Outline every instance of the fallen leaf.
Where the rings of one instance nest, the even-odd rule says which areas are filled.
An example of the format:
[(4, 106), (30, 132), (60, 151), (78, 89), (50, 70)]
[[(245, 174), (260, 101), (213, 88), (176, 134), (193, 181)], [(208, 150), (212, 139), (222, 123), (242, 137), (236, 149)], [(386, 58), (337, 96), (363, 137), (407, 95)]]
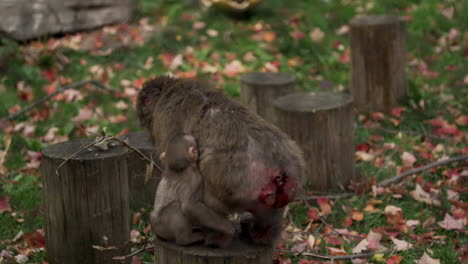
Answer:
[(305, 251), (307, 247), (308, 243), (302, 243), (294, 245), (291, 249), (291, 251), (301, 253)]
[(25, 234), (22, 236), (23, 240), (27, 243), (28, 247), (33, 248), (45, 248), (45, 241), (44, 232), (41, 230), (36, 230), (36, 231), (26, 234)]
[(398, 255), (394, 255), (392, 256), (391, 257), (387, 259), (385, 263), (388, 264), (400, 264), (403, 259), (404, 258)]
[(444, 229), (449, 230), (457, 230), (462, 231), (463, 229), (463, 219), (455, 219), (447, 213), (446, 214), (443, 221), (438, 222), (439, 226), (440, 226)]
[(416, 260), (415, 259), (416, 264), (440, 264), (440, 260), (438, 259), (434, 259), (432, 258), (425, 252), (421, 258), (422, 259)]
[(332, 210), (331, 204), (328, 198), (324, 197), (319, 197), (317, 200), (317, 202), (324, 216), (325, 215), (331, 214)]
[(370, 161), (374, 159), (375, 157), (374, 155), (361, 151), (357, 151), (355, 154), (355, 159), (358, 161), (362, 160), (363, 161)]
[(364, 213), (357, 210), (358, 209), (353, 209), (350, 213), (352, 219), (356, 221), (360, 221), (363, 220), (364, 216)]
[(357, 245), (352, 249), (352, 253), (361, 253), (363, 251), (368, 249), (368, 245), (369, 243), (367, 239), (364, 239), (357, 244), (359, 245)]
[(307, 242), (311, 250), (313, 250), (315, 245), (315, 237), (313, 235), (309, 235), (308, 238)]
[(468, 126), (468, 115), (465, 115), (458, 117), (455, 122), (460, 126)]
[(269, 43), (273, 42), (276, 38), (276, 33), (271, 31), (265, 31), (267, 32), (263, 32), (262, 37), (263, 41)]
[(12, 209), (9, 203), (10, 199), (10, 197), (6, 196), (0, 196), (0, 214), (6, 211), (11, 211)]
[(416, 161), (416, 159), (414, 155), (408, 152), (404, 152), (400, 157), (404, 166), (413, 166), (413, 165)]
[(92, 111), (88, 109), (80, 109), (78, 114), (73, 120), (76, 122), (82, 122), (91, 119), (93, 116), (93, 111)]
[(309, 36), (313, 42), (317, 43), (321, 43), (323, 40), (325, 34), (324, 33), (320, 28), (316, 27), (309, 33)]
[(375, 250), (379, 249), (380, 247), (380, 241), (382, 238), (382, 234), (380, 233), (374, 232), (371, 230), (368, 235), (367, 237), (368, 243), (368, 249)]
[(426, 203), (430, 205), (433, 205), (438, 207), (441, 206), (441, 202), (440, 200), (435, 198), (436, 197), (432, 197), (430, 193), (425, 192), (419, 184), (416, 184), (416, 189), (410, 192), (410, 194), (415, 200)]
[(21, 254), (19, 254), (15, 256), (15, 259), (17, 263), (27, 263), (28, 259), (29, 260), (27, 255)]
[(399, 213), (397, 212), (402, 212), (402, 209), (398, 207), (391, 205), (389, 205), (385, 207), (384, 212), (386, 214), (391, 214), (393, 215)]
[(239, 74), (245, 71), (243, 64), (238, 60), (234, 60), (226, 65), (223, 72), (226, 76), (231, 77), (235, 77)]
[(407, 241), (401, 240), (391, 237), (391, 239), (395, 245), (395, 249), (399, 251), (403, 251), (413, 247), (413, 245)]

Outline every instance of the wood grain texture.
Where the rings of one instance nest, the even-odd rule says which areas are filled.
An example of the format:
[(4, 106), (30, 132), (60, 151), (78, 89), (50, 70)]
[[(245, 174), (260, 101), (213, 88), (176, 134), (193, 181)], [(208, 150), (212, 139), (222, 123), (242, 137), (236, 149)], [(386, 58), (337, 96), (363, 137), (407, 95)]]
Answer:
[(357, 108), (364, 111), (388, 111), (396, 105), (396, 101), (406, 96), (406, 35), (405, 22), (402, 18), (395, 16), (369, 16), (351, 20), (350, 26), (351, 66), (351, 89), (354, 99)]
[[(43, 151), (43, 158), (42, 169), (44, 181), (46, 227), (46, 246), (48, 262), (52, 264), (115, 263), (112, 257), (126, 255), (130, 250), (122, 245), (129, 240), (130, 226), (128, 195), (128, 171), (126, 157), (127, 150), (123, 147), (113, 147), (106, 151), (94, 150), (90, 151), (86, 150), (74, 157), (69, 159), (58, 171), (58, 176), (55, 171), (63, 161), (92, 141), (87, 139), (79, 139), (56, 144), (46, 147)], [(93, 245), (105, 247), (112, 246), (120, 246), (117, 250), (102, 251), (94, 250)]]
[(317, 191), (343, 190), (355, 176), (354, 157), (354, 126), (352, 96), (341, 93), (328, 93), (324, 92), (316, 93), (296, 93), (279, 98), (274, 102), (279, 128), (289, 135), (302, 148), (306, 165), (306, 176), (305, 189)]
[(77, 31), (90, 29), (109, 24), (128, 21), (133, 17), (135, 10), (135, 0), (2, 0), (0, 3), (0, 33), (17, 40), (26, 40), (39, 37), (43, 35)]
[(286, 73), (262, 72), (253, 72), (241, 76), (241, 90), (240, 99), (242, 104), (252, 111), (271, 123), (275, 125), (276, 119), (273, 106), (273, 100), (288, 94), (294, 92), (295, 88), (295, 79), (294, 75)]
[[(161, 171), (154, 167), (151, 175), (147, 179), (147, 167), (150, 163), (142, 158), (136, 151), (129, 150), (127, 157), (127, 161), (129, 181), (129, 200), (131, 209), (138, 210), (141, 208), (150, 208), (154, 203), (155, 195), (157, 187), (161, 178)], [(128, 140), (128, 144), (140, 151), (149, 158), (152, 158), (154, 162), (162, 168), (164, 168), (159, 158), (160, 153), (152, 144), (148, 132), (138, 131), (140, 132), (131, 132), (121, 137), (122, 140)]]
[(271, 264), (273, 249), (270, 247), (261, 246), (249, 244), (238, 239), (234, 241), (230, 247), (225, 249), (213, 248), (209, 248), (201, 246), (189, 246), (185, 247), (179, 246), (173, 243), (163, 241), (156, 238), (155, 241), (155, 263), (160, 264), (198, 264), (202, 263), (207, 264)]

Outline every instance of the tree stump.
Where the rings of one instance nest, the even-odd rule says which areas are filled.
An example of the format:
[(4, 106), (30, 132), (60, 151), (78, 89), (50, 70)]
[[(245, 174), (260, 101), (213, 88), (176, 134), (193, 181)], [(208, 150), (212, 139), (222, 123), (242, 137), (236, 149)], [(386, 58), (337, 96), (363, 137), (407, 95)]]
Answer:
[[(86, 149), (75, 155), (82, 148), (93, 141), (89, 139), (79, 139), (55, 144), (47, 147), (42, 151), (43, 155), (42, 167), (44, 179), (46, 230), (46, 247), (49, 264), (115, 263), (112, 257), (125, 255), (129, 253), (129, 248), (123, 246), (130, 238), (130, 223), (128, 193), (128, 187), (127, 148), (120, 146), (111, 148), (106, 151), (99, 151), (95, 146), (91, 150)], [(116, 246), (116, 250), (96, 250), (93, 246), (107, 247)], [(69, 157), (69, 158), (56, 173), (57, 168)]]
[(109, 24), (128, 21), (133, 17), (135, 10), (136, 2), (133, 0), (1, 0), (0, 3), (0, 33), (17, 40), (26, 40), (39, 37), (43, 35), (78, 31), (83, 30), (90, 29)]
[(355, 177), (354, 156), (354, 137), (352, 96), (346, 94), (325, 92), (315, 93), (296, 93), (279, 98), (274, 103), (278, 120), (278, 127), (296, 141), (303, 151), (306, 164), (306, 182), (305, 186), (306, 190), (327, 191), (331, 189), (345, 189), (350, 180)]
[(273, 124), (275, 124), (276, 120), (274, 109), (272, 104), (275, 99), (293, 92), (295, 88), (295, 78), (293, 75), (286, 73), (262, 72), (253, 72), (241, 76), (241, 90), (240, 97), (241, 103), (247, 107), (250, 110), (256, 113), (263, 118)]
[(225, 249), (215, 248), (209, 248), (201, 246), (194, 246), (182, 247), (170, 242), (165, 241), (155, 238), (155, 263), (160, 264), (196, 264), (200, 263), (211, 264), (217, 264), (221, 263), (226, 264), (263, 264), (272, 263), (273, 257), (272, 259), (273, 248), (265, 246), (253, 245), (238, 239), (234, 241), (230, 247)]
[(406, 36), (405, 23), (402, 18), (395, 16), (370, 16), (366, 17), (353, 19), (350, 24), (351, 68), (351, 89), (356, 107), (361, 110), (368, 111), (388, 111), (395, 106), (397, 100), (403, 98), (406, 93), (406, 78), (405, 74), (406, 66)]
[[(161, 171), (154, 167), (152, 170), (152, 174), (147, 177), (147, 168), (151, 163), (141, 157), (141, 155), (135, 151), (129, 150), (127, 157), (127, 161), (129, 181), (129, 196), (130, 208), (137, 210), (141, 208), (149, 208), (153, 206), (157, 187), (161, 178)], [(150, 159), (152, 156), (153, 161), (161, 168), (163, 168), (159, 158), (159, 151), (155, 149), (150, 140), (149, 134), (146, 132), (141, 131), (137, 132), (131, 132), (121, 137), (122, 140), (128, 140), (128, 144), (140, 151)]]

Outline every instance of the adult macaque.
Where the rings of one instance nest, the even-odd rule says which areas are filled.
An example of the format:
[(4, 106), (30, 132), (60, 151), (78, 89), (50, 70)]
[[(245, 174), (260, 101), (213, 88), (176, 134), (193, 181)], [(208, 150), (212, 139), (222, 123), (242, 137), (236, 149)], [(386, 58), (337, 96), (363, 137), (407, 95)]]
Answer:
[(203, 241), (210, 243), (214, 243), (212, 237), (216, 235), (224, 239), (218, 243), (229, 243), (235, 232), (234, 226), (231, 222), (204, 205), (202, 201), (202, 185), (203, 181), (197, 166), (198, 156), (197, 144), (195, 138), (190, 135), (177, 135), (169, 141), (165, 152), (160, 155), (165, 165), (165, 169), (162, 175), (162, 179), (158, 187), (156, 194), (154, 209), (150, 217), (151, 225), (154, 233), (163, 238), (174, 242), (179, 245), (187, 245)]
[(179, 79), (162, 76), (147, 82), (140, 93), (137, 102), (137, 114), (142, 125), (149, 130), (154, 144), (158, 145), (161, 149), (165, 149), (171, 136), (182, 133), (191, 134), (197, 139), (200, 152), (199, 168), (203, 179), (203, 202), (206, 206), (223, 215), (249, 211), (253, 216), (242, 222), (243, 229), (254, 242), (265, 244), (272, 244), (282, 230), (282, 217), (283, 209), (289, 202), (293, 201), (302, 181), (303, 167), (302, 155), (297, 145), (278, 129), (242, 106), (232, 101), (207, 83), (196, 80)]

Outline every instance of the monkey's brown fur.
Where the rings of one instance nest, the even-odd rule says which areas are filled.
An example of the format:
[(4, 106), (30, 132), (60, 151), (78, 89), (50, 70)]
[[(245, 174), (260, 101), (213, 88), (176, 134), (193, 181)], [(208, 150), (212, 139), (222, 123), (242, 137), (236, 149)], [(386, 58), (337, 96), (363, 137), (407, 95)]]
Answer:
[[(230, 241), (235, 231), (235, 229), (232, 223), (205, 206), (202, 201), (202, 179), (197, 167), (198, 153), (196, 141), (194, 137), (190, 135), (177, 135), (171, 139), (168, 144), (165, 152), (160, 155), (165, 164), (165, 170), (162, 175), (162, 179), (157, 190), (154, 209), (150, 217), (152, 229), (158, 236), (174, 242), (179, 245), (186, 245), (198, 242), (204, 241), (207, 234), (219, 232), (223, 235), (224, 239)], [(196, 230), (196, 226), (201, 227)]]
[(210, 208), (223, 215), (235, 212), (252, 212), (254, 219), (247, 225), (247, 231), (254, 241), (261, 243), (271, 243), (281, 230), (282, 208), (289, 202), (293, 200), (302, 182), (303, 162), (301, 153), (297, 145), (278, 129), (244, 107), (232, 101), (216, 90), (208, 83), (196, 80), (178, 79), (165, 76), (161, 76), (146, 83), (139, 95), (137, 105), (137, 114), (142, 125), (151, 132), (152, 143), (165, 150), (169, 138), (173, 135), (184, 133), (193, 135), (198, 141), (200, 152), (199, 168), (203, 179), (203, 201)]

